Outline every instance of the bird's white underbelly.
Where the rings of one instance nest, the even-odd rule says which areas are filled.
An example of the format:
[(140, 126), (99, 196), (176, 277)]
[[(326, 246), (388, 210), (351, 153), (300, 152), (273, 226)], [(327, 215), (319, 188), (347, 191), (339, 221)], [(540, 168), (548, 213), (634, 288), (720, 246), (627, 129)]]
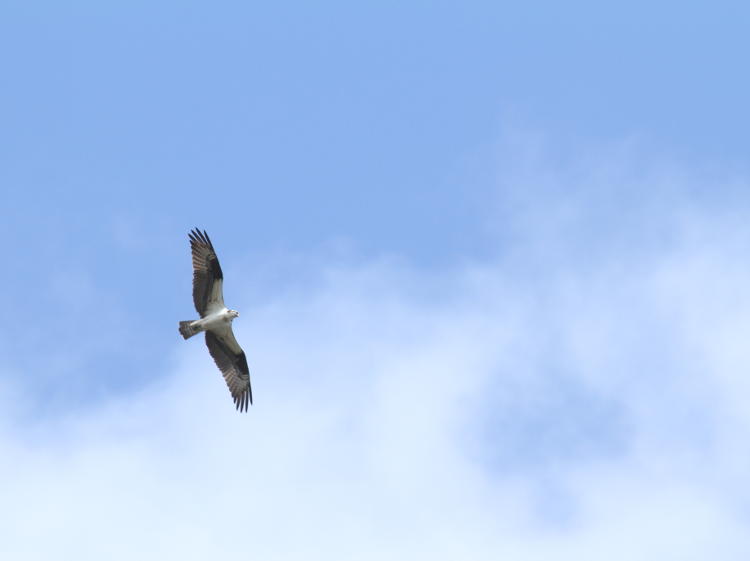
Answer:
[(218, 328), (225, 327), (229, 323), (231, 323), (231, 316), (228, 312), (228, 308), (225, 308), (194, 322), (194, 327), (199, 327), (203, 330), (213, 330)]

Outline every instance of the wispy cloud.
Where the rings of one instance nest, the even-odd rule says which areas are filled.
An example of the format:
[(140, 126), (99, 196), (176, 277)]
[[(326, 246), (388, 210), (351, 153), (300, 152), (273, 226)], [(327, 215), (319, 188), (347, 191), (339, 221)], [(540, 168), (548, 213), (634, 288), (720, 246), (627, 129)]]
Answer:
[[(201, 342), (174, 343), (172, 369), (138, 392), (125, 394), (92, 409), (33, 424), (22, 423), (24, 396), (35, 387), (24, 380), (1, 396), (11, 405), (0, 418), (0, 477), (4, 502), (0, 554), (11, 559), (78, 558), (204, 558), (235, 555), (267, 559), (692, 559), (744, 559), (748, 553), (749, 386), (750, 282), (750, 231), (738, 211), (749, 208), (734, 179), (682, 167), (644, 160), (623, 149), (593, 150), (590, 158), (555, 160), (524, 143), (527, 159), (507, 148), (498, 209), (486, 214), (505, 224), (496, 231), (503, 251), (493, 260), (440, 271), (421, 271), (395, 261), (305, 264), (314, 282), (273, 290), (264, 304), (244, 309), (236, 330), (249, 355), (257, 403), (245, 417), (237, 414)], [(709, 182), (715, 196), (702, 194)]]

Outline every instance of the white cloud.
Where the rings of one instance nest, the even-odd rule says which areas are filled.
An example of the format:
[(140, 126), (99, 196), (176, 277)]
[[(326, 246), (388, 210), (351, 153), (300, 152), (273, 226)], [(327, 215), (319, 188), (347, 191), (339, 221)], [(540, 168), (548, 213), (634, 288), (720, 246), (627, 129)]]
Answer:
[[(316, 282), (278, 291), (265, 305), (244, 310), (236, 329), (251, 358), (256, 403), (246, 416), (236, 412), (201, 342), (175, 343), (173, 371), (136, 394), (127, 394), (94, 408), (31, 424), (22, 398), (32, 385), (6, 388), (0, 434), (2, 496), (0, 556), (10, 559), (197, 559), (233, 557), (265, 559), (623, 559), (744, 559), (750, 551), (747, 532), (750, 414), (748, 385), (750, 314), (749, 230), (723, 202), (699, 208), (695, 185), (685, 175), (632, 170), (629, 158), (602, 154), (593, 179), (574, 171), (513, 173), (513, 196), (520, 210), (512, 227), (515, 249), (495, 261), (443, 272), (410, 270), (408, 266), (387, 261), (346, 266), (319, 265)], [(650, 244), (649, 235), (668, 234)]]

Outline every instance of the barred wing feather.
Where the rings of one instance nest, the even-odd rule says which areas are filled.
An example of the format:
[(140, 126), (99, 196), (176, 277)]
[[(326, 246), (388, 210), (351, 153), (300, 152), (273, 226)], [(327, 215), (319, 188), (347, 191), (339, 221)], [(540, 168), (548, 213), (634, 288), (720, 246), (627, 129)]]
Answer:
[(222, 373), (232, 396), (236, 407), (240, 411), (247, 411), (248, 404), (252, 404), (252, 392), (250, 383), (249, 370), (245, 354), (237, 342), (230, 327), (219, 333), (211, 331), (206, 332), (205, 340), (210, 353), (216, 364)]
[(223, 291), (223, 274), (213, 246), (206, 232), (195, 228), (189, 235), (192, 255), (193, 273), (193, 298), (195, 307), (200, 316), (204, 317), (213, 311), (224, 308)]

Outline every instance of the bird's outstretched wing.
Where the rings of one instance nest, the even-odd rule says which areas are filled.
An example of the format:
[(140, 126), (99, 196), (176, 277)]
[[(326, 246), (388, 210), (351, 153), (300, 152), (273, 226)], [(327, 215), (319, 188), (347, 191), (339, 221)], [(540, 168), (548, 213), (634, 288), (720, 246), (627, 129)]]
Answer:
[(207, 233), (196, 228), (190, 232), (189, 236), (192, 254), (193, 272), (193, 298), (195, 307), (200, 316), (205, 317), (210, 311), (224, 309), (223, 292), (223, 276), (219, 261)]
[(236, 408), (240, 411), (247, 411), (248, 404), (252, 404), (252, 392), (250, 383), (249, 370), (245, 354), (237, 342), (230, 326), (218, 332), (212, 331), (206, 331), (206, 344), (213, 359), (221, 371), (233, 398)]

